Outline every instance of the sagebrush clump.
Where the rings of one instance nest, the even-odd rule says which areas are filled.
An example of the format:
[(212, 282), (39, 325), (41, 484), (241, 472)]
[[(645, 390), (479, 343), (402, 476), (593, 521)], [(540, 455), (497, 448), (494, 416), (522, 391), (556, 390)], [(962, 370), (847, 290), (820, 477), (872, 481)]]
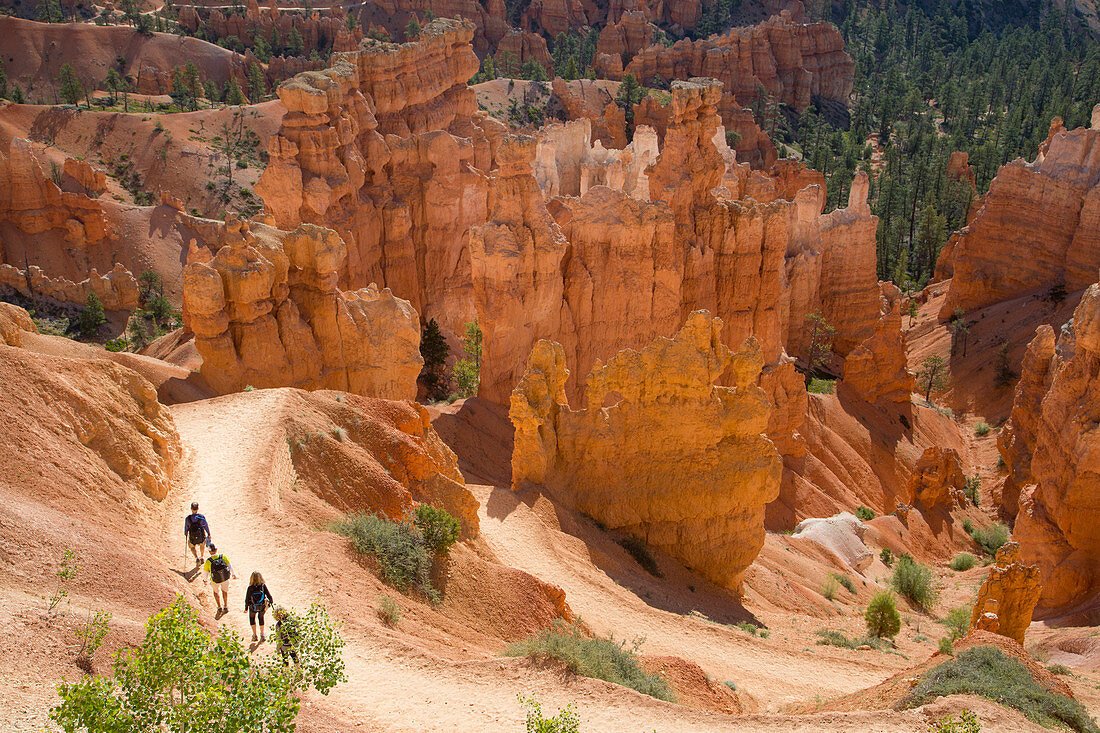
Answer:
[(933, 575), (931, 569), (915, 560), (906, 553), (900, 557), (894, 569), (891, 579), (891, 584), (895, 591), (908, 599), (922, 610), (928, 610), (935, 602), (938, 594), (934, 584)]
[(892, 594), (887, 591), (882, 591), (874, 596), (870, 602), (864, 614), (868, 634), (873, 637), (880, 638), (894, 638), (900, 630), (901, 620)]

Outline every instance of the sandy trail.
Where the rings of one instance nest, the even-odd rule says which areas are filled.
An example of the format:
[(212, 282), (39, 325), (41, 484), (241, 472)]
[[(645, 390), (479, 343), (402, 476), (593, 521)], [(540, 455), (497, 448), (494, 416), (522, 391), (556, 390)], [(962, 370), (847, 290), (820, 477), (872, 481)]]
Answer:
[[(403, 642), (398, 635), (374, 632), (360, 624), (345, 634), (348, 681), (327, 697), (309, 695), (303, 710), (301, 730), (384, 730), (388, 731), (521, 730), (523, 717), (516, 694), (535, 695), (550, 711), (575, 699), (586, 731), (776, 731), (924, 731), (926, 726), (919, 714), (874, 712), (797, 717), (773, 715), (735, 717), (686, 709), (596, 680), (563, 677), (555, 670), (537, 668), (521, 659), (490, 659), (461, 663), (449, 662)], [(250, 639), (251, 633), (243, 607), (243, 593), (249, 572), (260, 569), (278, 602), (304, 609), (314, 599), (340, 592), (339, 585), (317, 567), (325, 561), (306, 527), (280, 513), (278, 495), (295, 480), (283, 437), (277, 428), (284, 405), (277, 391), (258, 391), (171, 408), (190, 458), (191, 476), (186, 488), (170, 496), (179, 511), (165, 519), (166, 556), (182, 557), (181, 523), (191, 500), (199, 501), (219, 549), (229, 556), (240, 579), (231, 582), (230, 612), (219, 622)], [(517, 513), (515, 526), (492, 519), (491, 541), (507, 560), (527, 569), (551, 572), (548, 581), (566, 584), (571, 600), (597, 620), (598, 603), (606, 603), (611, 624), (649, 635), (648, 651), (698, 652), (707, 667), (756, 673), (761, 686), (780, 685), (789, 696), (809, 677), (821, 674), (819, 660), (730, 641), (735, 632), (652, 609), (620, 589), (609, 602), (607, 580), (583, 579), (583, 566), (553, 573), (535, 527), (521, 528), (529, 519)], [(827, 672), (851, 678), (843, 687), (853, 688), (888, 677), (888, 670), (859, 670), (859, 665), (842, 659)], [(215, 610), (209, 589), (196, 577), (189, 587), (208, 614)], [(373, 614), (373, 599), (362, 599), (362, 613)], [(270, 645), (263, 645), (255, 653), (272, 653)], [(513, 542), (504, 529), (518, 531)]]

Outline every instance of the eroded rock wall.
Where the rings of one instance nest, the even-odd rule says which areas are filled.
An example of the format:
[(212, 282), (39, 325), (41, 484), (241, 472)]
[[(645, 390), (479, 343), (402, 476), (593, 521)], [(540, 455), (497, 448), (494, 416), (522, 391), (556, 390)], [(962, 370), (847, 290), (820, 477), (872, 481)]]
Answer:
[(334, 389), (389, 399), (414, 399), (416, 394), (416, 380), (423, 362), (419, 352), (420, 318), (409, 303), (373, 286), (354, 291), (339, 290), (337, 282), (347, 249), (336, 232), (305, 224), (288, 233), (259, 224), (255, 234), (248, 222), (232, 218), (221, 230), (214, 255), (204, 247), (193, 249), (183, 276), (183, 316), (185, 325), (195, 333), (195, 345), (203, 358), (202, 375), (214, 390), (223, 394), (253, 387), (293, 386), (308, 389)]
[[(538, 487), (613, 528), (628, 532), (674, 557), (713, 582), (737, 591), (744, 573), (764, 544), (764, 504), (777, 497), (782, 463), (775, 447), (763, 434), (771, 408), (767, 396), (755, 385), (764, 361), (754, 340), (732, 353), (723, 343), (721, 321), (700, 312), (692, 314), (675, 338), (659, 338), (641, 351), (626, 350), (595, 366), (586, 383), (587, 409), (572, 410), (564, 392), (568, 372), (563, 346), (543, 339), (534, 346), (523, 378), (511, 396), (510, 417), (516, 429), (512, 463), (514, 488)], [(723, 373), (731, 374), (731, 387), (714, 386)]]
[(1012, 435), (1001, 444), (1014, 481), (1022, 486), (1013, 537), (1020, 543), (1022, 562), (1039, 565), (1043, 589), (1038, 606), (1045, 612), (1069, 606), (1096, 590), (1100, 563), (1100, 534), (1095, 531), (1100, 518), (1100, 389), (1100, 285), (1094, 284), (1086, 290), (1071, 320), (1051, 349), (1051, 333), (1042, 328), (1028, 349), (1028, 358), (1017, 391), (1010, 423)]
[(991, 621), (989, 614), (996, 615), (996, 633), (1013, 639), (1023, 646), (1025, 633), (1032, 620), (1032, 615), (1040, 596), (1039, 567), (1020, 562), (1020, 546), (1015, 542), (1009, 542), (997, 550), (994, 565), (980, 587), (971, 618), (970, 629), (988, 628)]
[(1070, 293), (1093, 284), (1100, 261), (1100, 128), (1066, 130), (1059, 124), (1054, 124), (1044, 150), (1030, 163), (1019, 159), (1002, 166), (986, 194), (976, 203), (969, 223), (943, 250), (937, 268), (937, 277), (953, 277), (939, 317), (948, 318), (958, 309), (967, 311), (1061, 284)]

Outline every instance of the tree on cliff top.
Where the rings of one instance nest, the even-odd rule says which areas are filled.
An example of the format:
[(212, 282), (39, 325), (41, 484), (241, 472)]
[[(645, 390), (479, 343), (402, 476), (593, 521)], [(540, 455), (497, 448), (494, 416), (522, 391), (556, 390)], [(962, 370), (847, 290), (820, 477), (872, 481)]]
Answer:
[(634, 75), (629, 73), (624, 75), (617, 95), (615, 101), (618, 106), (623, 109), (628, 127), (632, 127), (634, 119), (634, 105), (641, 102), (646, 96), (647, 92), (637, 81)]

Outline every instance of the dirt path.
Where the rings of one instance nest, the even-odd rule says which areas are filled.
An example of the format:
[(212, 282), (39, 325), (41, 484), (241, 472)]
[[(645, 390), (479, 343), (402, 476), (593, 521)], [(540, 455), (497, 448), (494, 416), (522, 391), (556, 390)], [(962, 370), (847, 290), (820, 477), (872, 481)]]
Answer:
[[(388, 731), (521, 730), (523, 717), (515, 695), (535, 695), (550, 711), (575, 699), (586, 730), (613, 731), (749, 731), (910, 731), (927, 729), (919, 714), (870, 712), (800, 717), (773, 715), (735, 717), (689, 710), (596, 680), (562, 677), (558, 671), (537, 668), (523, 660), (497, 658), (461, 663), (446, 661), (393, 635), (374, 633), (357, 623), (346, 635), (345, 658), (349, 680), (326, 698), (310, 695), (302, 711), (303, 730), (384, 730)], [(166, 555), (181, 558), (179, 567), (185, 568), (180, 524), (190, 501), (197, 500), (209, 521), (215, 542), (230, 558), (240, 579), (231, 582), (230, 613), (220, 622), (250, 638), (247, 616), (242, 612), (244, 588), (250, 571), (260, 569), (277, 600), (302, 609), (315, 598), (340, 590), (315, 568), (326, 561), (307, 528), (281, 514), (278, 496), (295, 480), (284, 441), (277, 428), (285, 407), (281, 391), (258, 391), (171, 408), (189, 456), (191, 475), (188, 487), (169, 496), (179, 511), (165, 519)], [(631, 625), (648, 634), (656, 649), (684, 651), (683, 634), (690, 637), (687, 645), (715, 664), (714, 631), (708, 625), (642, 606), (629, 611), (630, 602), (617, 597), (609, 605), (612, 624)], [(808, 676), (819, 674), (816, 658), (799, 658), (790, 651), (746, 646), (724, 663), (760, 681), (755, 694), (764, 696), (773, 683), (789, 694)], [(537, 559), (547, 554), (535, 531), (523, 532), (519, 522), (492, 527), (493, 542), (515, 563), (545, 569)], [(595, 612), (609, 581), (583, 579), (583, 564), (568, 570), (578, 579), (568, 582), (571, 601)], [(889, 675), (880, 669), (860, 674), (857, 665), (844, 660), (832, 670), (851, 679), (836, 689), (852, 687)], [(215, 608), (208, 588), (197, 578), (191, 582), (192, 595), (209, 614)], [(511, 546), (503, 540), (505, 528), (519, 533)], [(373, 599), (362, 599), (362, 613), (373, 613)], [(735, 647), (725, 638), (720, 646), (723, 653)], [(271, 653), (270, 644), (255, 653)]]

